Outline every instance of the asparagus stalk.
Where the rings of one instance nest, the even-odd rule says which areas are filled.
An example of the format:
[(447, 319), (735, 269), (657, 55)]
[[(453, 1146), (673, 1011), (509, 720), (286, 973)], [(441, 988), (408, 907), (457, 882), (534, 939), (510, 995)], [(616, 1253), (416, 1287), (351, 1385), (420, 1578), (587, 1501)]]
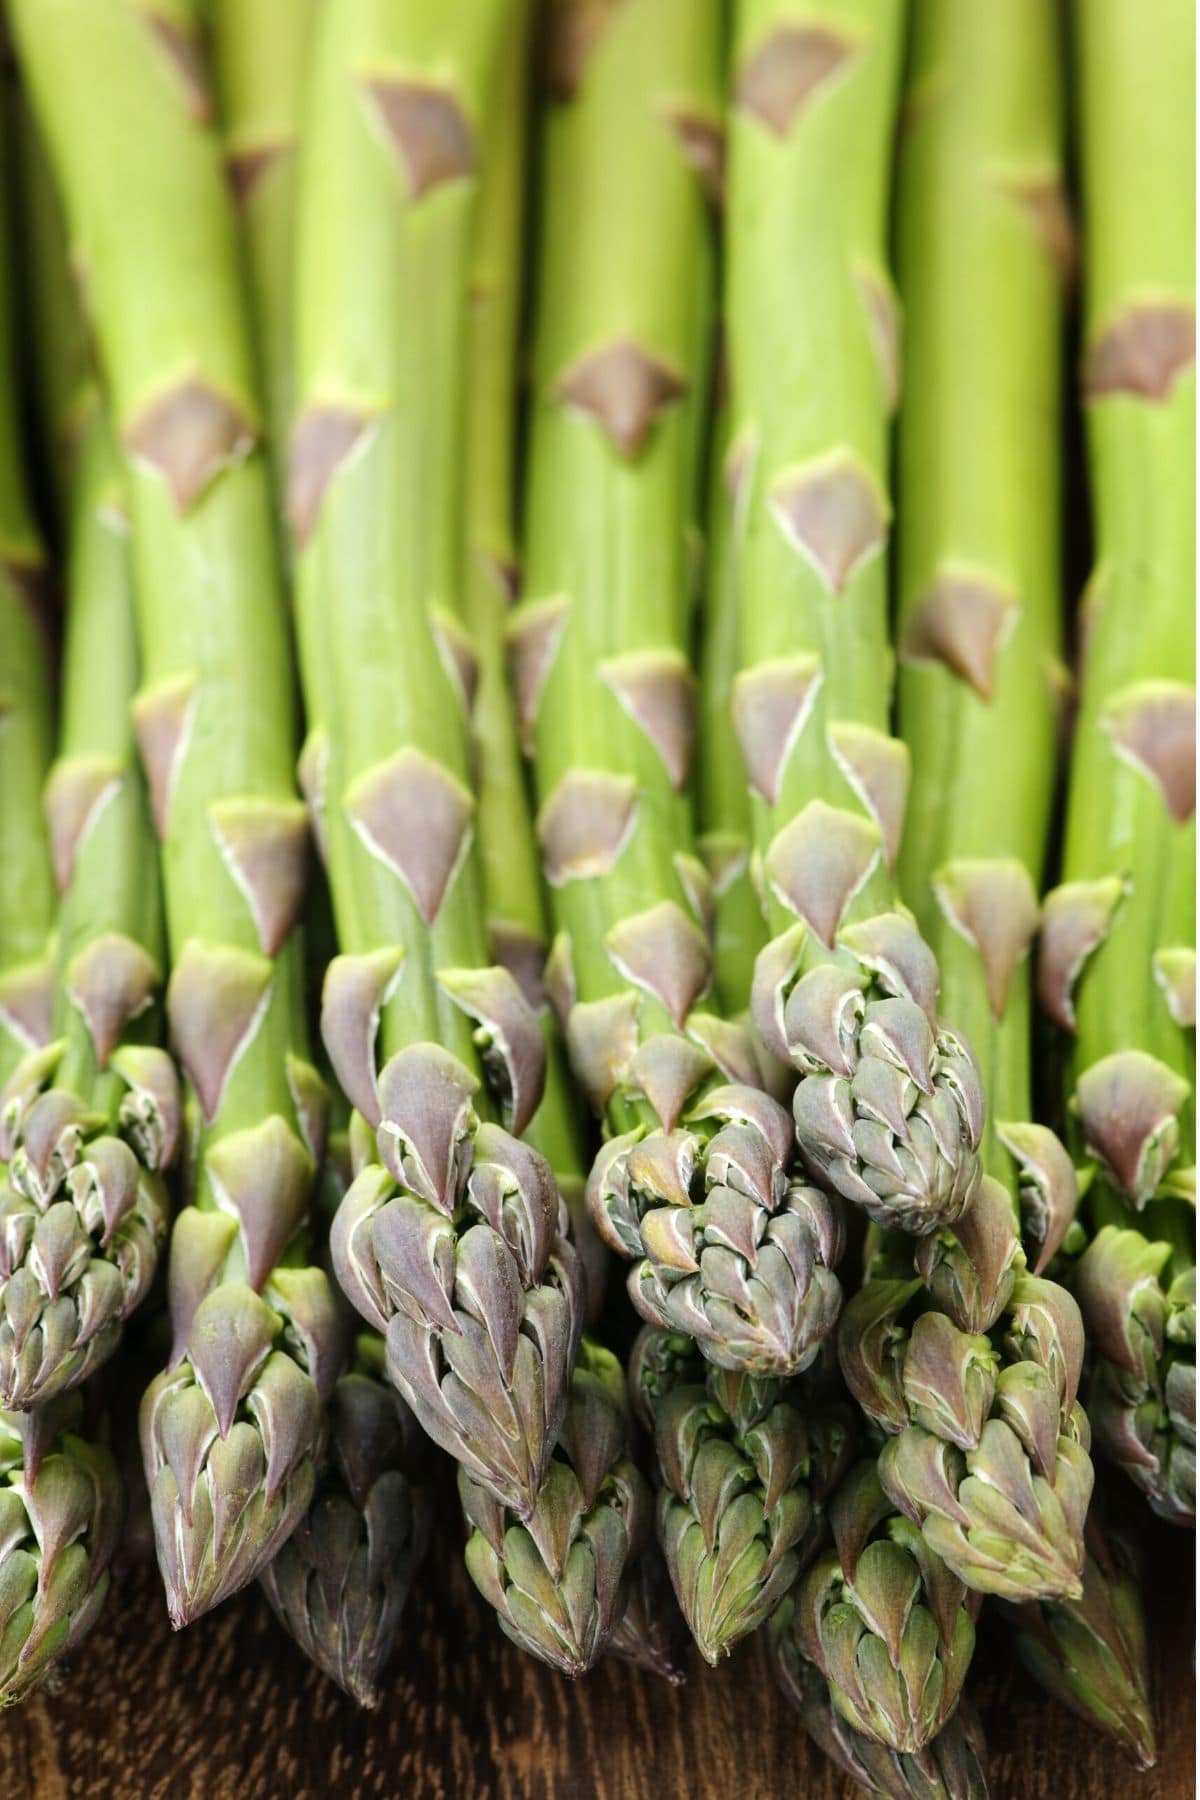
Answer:
[(853, 1452), (853, 1432), (848, 1410), (820, 1398), (815, 1405), (799, 1383), (739, 1374), (704, 1364), (688, 1337), (645, 1327), (631, 1358), (631, 1385), (637, 1414), (654, 1439), (659, 1473), (658, 1534), (679, 1605), (701, 1653), (714, 1667), (739, 1639), (763, 1623), (786, 1596), (820, 1544), (825, 1500), (842, 1478)]
[[(329, 1399), (327, 1449), (309, 1508), (296, 1530), (258, 1579), (280, 1623), (318, 1667), (364, 1708), (378, 1706), (383, 1675), (399, 1639), (412, 1580), (428, 1546), (432, 1509), (412, 1414), (386, 1377), (383, 1342), (376, 1332), (361, 1331)], [(239, 209), (260, 370), (266, 398), (272, 463), (282, 485), (292, 410), (296, 198), (305, 68), (316, 14), (311, 0), (296, 5), (264, 0), (248, 5), (221, 2), (213, 11), (216, 74), (223, 105), (227, 168)], [(331, 1218), (351, 1178), (340, 1134), (329, 1140), (320, 1191)], [(309, 969), (324, 977), (321, 937), (329, 934), (326, 891), (309, 888), (306, 942)]]
[[(166, 999), (173, 1040), (187, 1075), (195, 1152), (191, 1202), (174, 1225), (169, 1280), (174, 1340), (170, 1365), (146, 1391), (140, 1422), (160, 1560), (173, 1622), (184, 1624), (248, 1581), (289, 1536), (311, 1498), (322, 1401), (336, 1378), (341, 1345), (326, 1278), (305, 1264), (308, 1200), (324, 1127), (325, 1091), (305, 1055), (299, 942), (292, 929), (304, 883), (305, 819), (290, 786), (293, 726), (285, 622), (273, 547), (268, 490), (239, 298), (233, 228), (189, 7), (125, 0), (41, 2), (12, 8), (16, 39), (60, 186), (126, 465), (144, 685), (133, 711), (160, 839), (173, 970)], [(131, 133), (119, 93), (136, 109), (140, 129)]]
[(286, 471), (286, 442), (292, 414), (294, 218), (298, 164), (298, 136), (306, 60), (318, 0), (214, 0), (211, 23), (215, 82), (221, 110), (228, 176), (240, 216), (256, 354), (268, 426), (268, 448), (277, 481), (282, 484)]
[(180, 1137), (181, 1105), (175, 1067), (158, 1042), (162, 931), (155, 848), (128, 715), (138, 673), (120, 472), (106, 417), (95, 395), (79, 450), (70, 535), (69, 612), (63, 663), (63, 720), (58, 752), (44, 792), (52, 849), (62, 896), (58, 922), (54, 1041), (19, 1063), (5, 1091), (4, 1128), (10, 1187), (3, 1208), (5, 1250), (0, 1287), (0, 1397), (7, 1406), (35, 1406), (85, 1379), (114, 1352), (125, 1321), (147, 1294), (167, 1232), (168, 1202), (163, 1177)]
[[(48, 834), (41, 815), (41, 791), (53, 752), (53, 711), (43, 554), (28, 502), (20, 445), (10, 293), (6, 274), (0, 282), (0, 792), (5, 798), (0, 810), (0, 1084), (7, 1083), (18, 1063), (32, 1050), (46, 1046), (52, 1034), (53, 957), (49, 942), (56, 904)], [(0, 214), (0, 243), (8, 244), (7, 220)]]
[(556, 1453), (549, 1464), (529, 1519), (519, 1520), (460, 1469), (459, 1492), (472, 1532), (466, 1551), (467, 1568), (480, 1592), (494, 1606), (504, 1635), (563, 1674), (576, 1676), (590, 1669), (609, 1644), (626, 1606), (628, 1571), (641, 1554), (652, 1516), (649, 1486), (629, 1455), (629, 1418), (624, 1375), (619, 1360), (599, 1344), (583, 1340)]
[(336, 1218), (331, 1247), (340, 1284), (367, 1321), (386, 1335), (388, 1371), (426, 1431), (501, 1503), (528, 1518), (563, 1419), (581, 1320), (582, 1276), (548, 1164), (485, 1116), (494, 1103), (479, 1074), (488, 1073), (514, 1132), (525, 1128), (541, 1094), (541, 1029), (510, 972), (486, 965), (463, 697), (430, 617), (458, 610), (465, 534), (462, 480), (468, 275), (479, 137), (502, 15), (494, 0), (397, 10), (362, 1), (324, 13), (314, 46), (299, 224), (297, 415), (288, 476), (304, 678), (314, 724), (305, 750), (306, 784), (325, 846), (341, 954), (329, 967), (323, 998), (324, 1042), (343, 1089), (368, 1126), (357, 1175)]
[(740, 650), (741, 589), (739, 580), (738, 535), (733, 515), (736, 498), (725, 481), (729, 434), (722, 419), (717, 426), (708, 507), (709, 537), (700, 649), (700, 719), (697, 779), (698, 847), (712, 882), (714, 985), (722, 1010), (735, 1017), (749, 1006), (756, 957), (765, 943), (765, 923), (751, 874), (752, 813), (740, 751), (733, 723), (732, 697)]
[(827, 1682), (798, 1647), (794, 1630), (800, 1610), (791, 1598), (778, 1609), (771, 1622), (769, 1642), (781, 1690), (798, 1710), (813, 1741), (868, 1794), (886, 1796), (890, 1800), (987, 1800), (986, 1751), (980, 1721), (965, 1697), (937, 1737), (919, 1752), (897, 1752), (856, 1731), (833, 1704)]
[(82, 1399), (74, 1394), (63, 1396), (32, 1412), (0, 1412), (0, 1709), (27, 1697), (53, 1666), (78, 1645), (93, 1626), (103, 1606), (110, 1582), (109, 1567), (121, 1531), (122, 1489), (115, 1462), (106, 1447), (82, 1433)]
[(1004, 1609), (1006, 1627), (1021, 1660), (1040, 1685), (1079, 1716), (1111, 1735), (1137, 1767), (1148, 1770), (1156, 1760), (1156, 1739), (1140, 1566), (1130, 1543), (1098, 1518), (1095, 1506), (1089, 1511), (1082, 1597), (1077, 1601), (1051, 1600)]
[(545, 225), (537, 323), (526, 530), (527, 595), (510, 626), (518, 709), (535, 750), (541, 843), (558, 928), (549, 974), (577, 1076), (603, 1118), (608, 1139), (589, 1175), (588, 1206), (602, 1239), (634, 1262), (629, 1292), (647, 1320), (694, 1334), (711, 1360), (731, 1368), (796, 1369), (836, 1317), (839, 1290), (829, 1268), (841, 1241), (824, 1196), (789, 1189), (784, 1166), (791, 1136), (786, 1111), (757, 1089), (761, 1075), (748, 1035), (697, 1005), (710, 983), (710, 883), (695, 853), (687, 791), (693, 744), (694, 681), (688, 661), (691, 523), (697, 502), (708, 373), (710, 238), (705, 185), (718, 157), (719, 8), (676, 0), (634, 0), (591, 33), (577, 4), (562, 0), (551, 19), (553, 84), (546, 125)]
[(330, 1448), (309, 1509), (294, 1533), (259, 1577), (275, 1615), (312, 1661), (364, 1708), (379, 1705), (383, 1672), (396, 1646), (413, 1577), (426, 1551), (432, 1526), (432, 1496), (420, 1480), (420, 1458), (412, 1414), (385, 1377), (383, 1343), (376, 1333), (359, 1333), (349, 1367), (339, 1376), (328, 1405)]
[(544, 990), (548, 919), (507, 664), (506, 625), (520, 579), (514, 528), (517, 378), (519, 365), (529, 72), (532, 8), (528, 0), (516, 0), (508, 16), (485, 123), (470, 279), (466, 473), (466, 566), (462, 586), (463, 616), (475, 665), (471, 720), (483, 903), (490, 954), (512, 973), (541, 1019), (547, 1051), (543, 1099), (522, 1135), (549, 1160), (571, 1215), (573, 1235), (588, 1272), (590, 1308), (603, 1298), (603, 1252), (587, 1218), (583, 1194), (579, 1115), (559, 1031)]
[(1074, 10), (1081, 109), (1080, 153), (1087, 223), (1083, 379), (1096, 536), (1095, 573), (1081, 612), (1083, 668), (1069, 790), (1061, 885), (1046, 901), (1039, 980), (1042, 1003), (1071, 1039), (1067, 1087), (1078, 1150), (1091, 1171), (1086, 1213), (1094, 1238), (1077, 1271), (1076, 1287), (1097, 1359), (1088, 1405), (1099, 1446), (1137, 1483), (1159, 1515), (1189, 1526), (1195, 1519), (1194, 1030), (1195, 911), (1194, 738), (1194, 191), (1190, 154), (1194, 125), (1194, 9), (1174, 0), (1143, 16), (1108, 0)]
[[(892, 1438), (879, 1461), (885, 1489), (968, 1584), (989, 1593), (1078, 1596), (1083, 1563), (1083, 1524), (1092, 1481), (1086, 1422), (1076, 1405), (1083, 1337), (1074, 1300), (1051, 1282), (1023, 1273), (1017, 1189), (1024, 1182), (1035, 1196), (1042, 1268), (1074, 1214), (1074, 1171), (1053, 1134), (1032, 1124), (1027, 952), (1035, 926), (1054, 771), (1057, 565), (1058, 268), (1062, 212), (1054, 7), (1039, 0), (997, 11), (919, 0), (914, 13), (911, 110), (900, 183), (900, 276), (907, 323), (907, 369), (900, 435), (903, 516), (901, 717), (912, 765), (909, 825), (900, 861), (901, 884), (940, 967), (942, 1012), (978, 1056), (990, 1108), (982, 1155), (990, 1173), (963, 1222), (999, 1275), (986, 1298), (963, 1237), (922, 1240), (918, 1281), (872, 1282), (846, 1311), (842, 1361), (853, 1390)], [(965, 1271), (973, 1294), (965, 1308), (956, 1289)], [(1021, 507), (999, 503), (1033, 481)]]
[(728, 301), (732, 444), (725, 466), (734, 497), (742, 607), (741, 667), (733, 694), (734, 719), (752, 795), (760, 881), (771, 939), (757, 961), (754, 1016), (769, 1047), (801, 1071), (792, 1109), (802, 1158), (816, 1179), (885, 1224), (924, 1234), (960, 1219), (975, 1189), (982, 1105), (976, 1072), (962, 1043), (935, 1020), (936, 970), (897, 904), (892, 872), (900, 837), (909, 766), (905, 749), (888, 735), (890, 664), (887, 639), (885, 550), (890, 512), (885, 490), (889, 404), (895, 376), (894, 301), (883, 255), (889, 158), (902, 32), (903, 7), (874, 0), (826, 0), (797, 20), (786, 0), (741, 0), (736, 16), (729, 194)]

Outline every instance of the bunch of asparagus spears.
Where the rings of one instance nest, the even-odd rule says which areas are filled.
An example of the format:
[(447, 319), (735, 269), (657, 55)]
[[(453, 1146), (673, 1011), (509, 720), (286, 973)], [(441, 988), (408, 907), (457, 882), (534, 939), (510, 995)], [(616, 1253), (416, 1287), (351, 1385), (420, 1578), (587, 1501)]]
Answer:
[[(969, 1671), (980, 1624), (1006, 1632), (1038, 1680), (1145, 1766), (1156, 1754), (1138, 1560), (1139, 1507), (1195, 1523), (1193, 15), (1184, 0), (1077, 0), (1065, 42), (1054, 0), (145, 0), (7, 0), (16, 76), (5, 93), (0, 495), (0, 1702), (20, 1700), (81, 1641), (102, 1608), (123, 1525), (148, 1506), (171, 1621), (183, 1627), (253, 1580), (307, 1655), (365, 1706), (378, 1701), (430, 1534), (440, 1451), (456, 1464), (468, 1573), (514, 1643), (570, 1676), (610, 1654), (681, 1680), (680, 1619), (710, 1663), (758, 1628), (810, 1734), (868, 1793), (965, 1798), (988, 1792)], [(1073, 624), (1062, 615), (1088, 511), (1095, 571)], [(1068, 369), (1078, 335), (1086, 508)], [(140, 1460), (121, 1439), (128, 1396), (140, 1394)]]

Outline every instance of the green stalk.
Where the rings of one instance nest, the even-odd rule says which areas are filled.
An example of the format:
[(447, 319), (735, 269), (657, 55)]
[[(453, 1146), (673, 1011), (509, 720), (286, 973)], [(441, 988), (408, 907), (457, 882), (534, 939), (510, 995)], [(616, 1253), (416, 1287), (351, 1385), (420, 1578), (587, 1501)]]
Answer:
[[(40, 796), (54, 746), (48, 623), (43, 607), (43, 562), (26, 495), (17, 417), (14, 348), (7, 271), (14, 266), (5, 217), (0, 222), (6, 267), (0, 285), (0, 796), (0, 1081), (6, 1083), (2, 1154), (10, 1157), (24, 1090), (12, 1080), (15, 1070), (45, 1056), (53, 1032), (54, 958), (48, 940), (55, 909), (53, 862)], [(120, 1523), (121, 1485), (112, 1457), (83, 1429), (79, 1397), (61, 1397), (31, 1412), (0, 1412), (0, 1708), (25, 1698), (52, 1667), (86, 1636), (103, 1606)], [(16, 1299), (14, 1276), (28, 1242), (23, 1206), (6, 1169), (0, 1195), (0, 1364), (8, 1387), (13, 1333), (6, 1302)]]
[[(316, 1666), (364, 1708), (378, 1706), (385, 1670), (398, 1642), (413, 1577), (428, 1544), (432, 1498), (419, 1478), (423, 1462), (413, 1417), (385, 1375), (383, 1341), (376, 1332), (358, 1332), (349, 1365), (339, 1376), (329, 1400), (327, 1449), (308, 1510), (295, 1531), (258, 1579), (278, 1620)], [(227, 167), (239, 213), (259, 369), (266, 401), (272, 466), (281, 489), (285, 482), (292, 412), (296, 211), (305, 71), (316, 15), (314, 0), (219, 0), (213, 11), (215, 70), (222, 103)], [(319, 991), (326, 961), (334, 952), (327, 890), (310, 876), (305, 917), (308, 983)], [(350, 1181), (331, 1140), (320, 1182), (331, 1216)], [(309, 693), (310, 719), (317, 697)]]
[(751, 873), (752, 812), (732, 714), (733, 687), (740, 653), (741, 595), (735, 501), (724, 476), (729, 434), (722, 420), (716, 430), (708, 509), (709, 534), (700, 641), (700, 713), (697, 778), (698, 847), (712, 883), (714, 982), (721, 1008), (729, 1017), (744, 1013), (750, 1002), (755, 960), (766, 940), (765, 921)]
[(229, 178), (239, 214), (245, 253), (255, 348), (268, 429), (268, 452), (279, 484), (286, 475), (286, 447), (293, 407), (293, 302), (294, 220), (299, 157), (298, 136), (307, 56), (318, 0), (215, 0), (212, 10), (213, 58)]
[(516, 0), (507, 22), (483, 143), (470, 284), (466, 491), (467, 558), (461, 591), (476, 671), (471, 717), (483, 901), (490, 954), (512, 973), (542, 1017), (546, 1046), (546, 1080), (542, 1101), (523, 1134), (553, 1167), (578, 1232), (584, 1226), (579, 1122), (558, 1028), (545, 1003), (543, 979), (548, 939), (545, 900), (507, 666), (505, 624), (520, 579), (514, 530), (517, 392), (527, 154), (528, 83), (532, 14), (530, 0)]
[(566, 991), (568, 1046), (578, 1075), (612, 1133), (674, 1122), (704, 1060), (680, 1035), (711, 974), (707, 939), (695, 916), (696, 874), (688, 796), (694, 683), (685, 653), (690, 598), (689, 537), (697, 505), (701, 439), (708, 393), (712, 263), (708, 205), (688, 144), (718, 144), (719, 8), (709, 0), (632, 0), (589, 32), (576, 0), (558, 0), (548, 22), (552, 89), (545, 114), (543, 222), (535, 335), (524, 559), (526, 596), (510, 627), (518, 708), (536, 754), (540, 838), (558, 929), (552, 982)]
[(53, 521), (59, 540), (65, 539), (74, 489), (77, 429), (94, 392), (95, 369), (83, 311), (66, 254), (64, 221), (51, 167), (26, 95), (18, 90), (16, 106), (17, 120), (20, 244), (25, 271), (24, 318), (29, 341), (34, 404), (30, 424), (39, 470), (47, 474)]
[[(288, 483), (303, 667), (313, 727), (304, 754), (305, 782), (326, 856), (340, 948), (323, 988), (323, 1036), (342, 1088), (365, 1122), (356, 1178), (336, 1218), (331, 1248), (339, 1280), (364, 1317), (387, 1337), (389, 1371), (423, 1427), (501, 1502), (528, 1516), (562, 1421), (580, 1323), (581, 1267), (559, 1224), (560, 1202), (546, 1161), (479, 1114), (501, 1108), (519, 1133), (539, 1102), (543, 1056), (540, 1026), (509, 971), (487, 966), (463, 688), (449, 637), (433, 621), (460, 611), (467, 524), (463, 482), (469, 282), (478, 163), (502, 17), (499, 0), (402, 8), (358, 0), (325, 11), (314, 42), (300, 199), (297, 300), (297, 407)], [(496, 1101), (478, 1079), (485, 1072), (501, 1091)]]
[[(913, 766), (900, 882), (940, 967), (942, 1013), (978, 1056), (991, 1123), (983, 1148), (989, 1175), (955, 1237), (922, 1242), (917, 1281), (872, 1282), (846, 1312), (842, 1346), (848, 1370), (871, 1387), (864, 1323), (883, 1344), (900, 1390), (880, 1468), (885, 1489), (970, 1585), (1011, 1596), (1079, 1596), (1084, 1557), (1082, 1529), (1092, 1483), (1086, 1424), (1076, 1405), (1083, 1335), (1073, 1300), (1039, 1274), (1074, 1216), (1075, 1175), (1059, 1141), (1032, 1121), (1029, 947), (1035, 929), (1054, 779), (1058, 635), (1059, 262), (1064, 237), (1056, 12), (1051, 0), (1022, 0), (1006, 8), (965, 8), (954, 0), (915, 0), (910, 71), (911, 94), (899, 189), (899, 265), (906, 326), (906, 375), (900, 422), (902, 723)], [(989, 1260), (1004, 1271), (988, 1306), (962, 1319), (951, 1269), (987, 1228)], [(1029, 1190), (1039, 1244), (1032, 1278), (1020, 1249), (1019, 1184)], [(1044, 1318), (1049, 1336), (1021, 1324)]]
[(721, 1366), (789, 1372), (807, 1359), (835, 1316), (839, 1291), (828, 1266), (838, 1239), (823, 1198), (789, 1191), (782, 1166), (792, 1139), (786, 1111), (764, 1093), (749, 1033), (697, 1005), (711, 984), (711, 883), (695, 852), (689, 796), (696, 686), (687, 656), (709, 380), (711, 319), (711, 189), (720, 164), (721, 9), (680, 0), (631, 0), (593, 30), (577, 0), (561, 0), (551, 17), (551, 90), (545, 124), (544, 228), (536, 327), (525, 545), (526, 597), (509, 627), (519, 714), (535, 751), (541, 844), (558, 930), (548, 974), (576, 1073), (609, 1134), (589, 1176), (589, 1208), (601, 1238), (633, 1263), (629, 1292), (647, 1320), (692, 1334)]
[(81, 433), (69, 530), (68, 617), (63, 659), (62, 722), (58, 753), (45, 789), (45, 805), (60, 896), (52, 1043), (28, 1056), (16, 1069), (6, 1092), (5, 1124), (11, 1188), (3, 1208), (6, 1237), (18, 1248), (0, 1282), (0, 1395), (9, 1407), (38, 1405), (89, 1376), (117, 1348), (125, 1321), (147, 1294), (166, 1238), (169, 1208), (163, 1177), (180, 1139), (181, 1111), (178, 1077), (161, 1041), (162, 925), (155, 846), (129, 718), (138, 672), (121, 470), (105, 414), (94, 393), (90, 418), (76, 420)]
[(252, 1578), (302, 1517), (312, 1491), (321, 1402), (336, 1377), (339, 1347), (332, 1297), (322, 1274), (306, 1265), (308, 1202), (324, 1124), (325, 1092), (304, 1054), (300, 942), (292, 929), (304, 886), (305, 818), (291, 787), (294, 727), (286, 629), (238, 279), (232, 214), (202, 77), (191, 9), (132, 0), (37, 0), (11, 9), (16, 41), (61, 190), (126, 467), (143, 683), (133, 711), (159, 833), (173, 971), (166, 996), (172, 1037), (187, 1075), (195, 1157), (191, 1201), (173, 1228), (169, 1287), (175, 1341), (170, 1366), (147, 1390), (140, 1420), (159, 1554), (173, 1620), (185, 1623)]
[(899, 915), (892, 871), (900, 840), (909, 768), (904, 747), (889, 736), (890, 676), (886, 599), (888, 417), (895, 380), (895, 305), (885, 260), (886, 207), (903, 23), (900, 0), (826, 0), (797, 21), (786, 0), (741, 0), (736, 16), (730, 162), (727, 300), (732, 417), (726, 476), (734, 496), (742, 619), (741, 668), (733, 693), (734, 719), (752, 795), (760, 884), (772, 938), (756, 964), (754, 1018), (768, 1047), (802, 1071), (792, 1106), (801, 1156), (814, 1177), (884, 1224), (924, 1235), (960, 1218), (977, 1184), (982, 1105), (969, 1053), (936, 1019), (936, 970), (908, 920)]
[(41, 791), (53, 751), (53, 711), (43, 558), (26, 491), (17, 412), (16, 369), (11, 296), (8, 281), (10, 235), (6, 216), (0, 215), (0, 240), (6, 252), (4, 279), (0, 281), (0, 791), (4, 798), (0, 811), (0, 1084), (6, 1083), (23, 1055), (50, 1040), (54, 965), (47, 945), (56, 909), (49, 840), (41, 812)]
[(1061, 886), (1046, 901), (1040, 973), (1040, 995), (1052, 1018), (1073, 1037), (1067, 1090), (1078, 1150), (1091, 1169), (1086, 1212), (1095, 1238), (1077, 1270), (1077, 1288), (1097, 1360), (1089, 1407), (1098, 1444), (1142, 1488), (1156, 1512), (1189, 1527), (1195, 1520), (1194, 1031), (1195, 1018), (1194, 623), (1195, 534), (1194, 47), (1194, 10), (1176, 0), (1137, 15), (1110, 0), (1075, 8), (1086, 231), (1083, 384), (1096, 542), (1094, 575), (1080, 615), (1084, 659), (1069, 790)]

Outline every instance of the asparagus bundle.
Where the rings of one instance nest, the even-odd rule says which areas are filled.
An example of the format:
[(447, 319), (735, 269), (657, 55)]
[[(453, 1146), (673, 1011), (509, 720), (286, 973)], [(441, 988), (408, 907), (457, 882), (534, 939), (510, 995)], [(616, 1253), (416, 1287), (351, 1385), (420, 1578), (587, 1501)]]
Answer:
[[(239, 298), (231, 217), (199, 63), (194, 16), (182, 5), (149, 9), (135, 0), (37, 2), (12, 8), (17, 43), (59, 183), (126, 467), (143, 680), (133, 715), (160, 838), (173, 969), (166, 998), (172, 1037), (185, 1071), (195, 1159), (191, 1200), (172, 1232), (169, 1287), (174, 1340), (170, 1365), (146, 1391), (140, 1424), (161, 1567), (173, 1622), (184, 1624), (251, 1579), (292, 1531), (311, 1497), (322, 1400), (336, 1377), (341, 1352), (335, 1308), (324, 1275), (305, 1264), (308, 1201), (327, 1108), (322, 1084), (305, 1056), (296, 915), (304, 884), (305, 818), (291, 788), (292, 728), (285, 621), (274, 558), (268, 493)], [(129, 94), (140, 128), (133, 134), (111, 94)]]
[(734, 498), (742, 616), (741, 668), (733, 694), (734, 718), (752, 794), (759, 877), (772, 936), (755, 969), (754, 1016), (768, 1046), (802, 1073), (792, 1106), (802, 1159), (817, 1180), (884, 1223), (925, 1234), (960, 1218), (975, 1188), (982, 1107), (976, 1072), (962, 1044), (935, 1020), (936, 971), (908, 922), (898, 914), (891, 872), (899, 845), (908, 773), (907, 753), (888, 734), (889, 684), (884, 550), (890, 511), (884, 490), (889, 400), (895, 377), (894, 304), (883, 257), (889, 145), (901, 44), (902, 7), (873, 0), (829, 0), (797, 22), (783, 0), (742, 0), (737, 12), (730, 161), (728, 291), (732, 446), (725, 463)]
[(1194, 1030), (1195, 914), (1194, 735), (1194, 196), (1190, 157), (1194, 126), (1194, 9), (1172, 0), (1142, 18), (1110, 0), (1076, 8), (1086, 226), (1085, 339), (1082, 373), (1097, 540), (1095, 574), (1081, 613), (1082, 686), (1071, 770), (1061, 886), (1046, 900), (1039, 987), (1046, 1010), (1072, 1038), (1068, 1087), (1080, 1153), (1090, 1162), (1087, 1216), (1094, 1237), (1077, 1270), (1076, 1289), (1098, 1359), (1088, 1407), (1100, 1446), (1143, 1489), (1156, 1513), (1185, 1525), (1195, 1519)]
[(323, 1037), (343, 1090), (367, 1124), (355, 1179), (336, 1218), (331, 1248), (340, 1283), (365, 1319), (386, 1335), (388, 1371), (426, 1431), (501, 1503), (528, 1518), (564, 1416), (581, 1319), (582, 1275), (546, 1161), (483, 1115), (493, 1103), (479, 1076), (486, 1069), (513, 1130), (525, 1128), (541, 1094), (542, 1043), (539, 1025), (509, 971), (486, 967), (462, 692), (450, 641), (433, 620), (456, 609), (465, 534), (461, 480), (468, 274), (479, 126), (487, 102), (501, 10), (490, 0), (455, 9), (397, 9), (359, 1), (325, 12), (314, 43), (299, 231), (297, 412), (288, 482), (303, 666), (313, 725), (304, 753), (306, 787), (326, 856), (341, 951), (324, 986)]

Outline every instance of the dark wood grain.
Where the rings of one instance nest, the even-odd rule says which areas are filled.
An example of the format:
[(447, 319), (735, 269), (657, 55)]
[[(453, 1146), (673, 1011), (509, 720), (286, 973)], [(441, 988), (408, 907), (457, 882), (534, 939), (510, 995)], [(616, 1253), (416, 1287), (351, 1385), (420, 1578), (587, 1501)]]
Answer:
[[(49, 1800), (324, 1800), (402, 1796), (410, 1800), (702, 1800), (706, 1796), (843, 1800), (853, 1789), (817, 1754), (775, 1690), (760, 1647), (749, 1643), (716, 1674), (697, 1665), (681, 1691), (608, 1663), (578, 1685), (565, 1683), (507, 1645), (462, 1573), (450, 1538), (410, 1608), (411, 1630), (399, 1654), (390, 1699), (377, 1715), (362, 1714), (308, 1666), (253, 1590), (177, 1637), (169, 1629), (153, 1570), (138, 1571), (115, 1596), (63, 1687), (0, 1720), (0, 1796)], [(1109, 1746), (1043, 1698), (994, 1644), (980, 1650), (978, 1693), (990, 1736), (993, 1800), (1179, 1800), (1193, 1794), (1192, 1541), (1164, 1527), (1153, 1534), (1150, 1565), (1163, 1746), (1157, 1769), (1138, 1778)]]

